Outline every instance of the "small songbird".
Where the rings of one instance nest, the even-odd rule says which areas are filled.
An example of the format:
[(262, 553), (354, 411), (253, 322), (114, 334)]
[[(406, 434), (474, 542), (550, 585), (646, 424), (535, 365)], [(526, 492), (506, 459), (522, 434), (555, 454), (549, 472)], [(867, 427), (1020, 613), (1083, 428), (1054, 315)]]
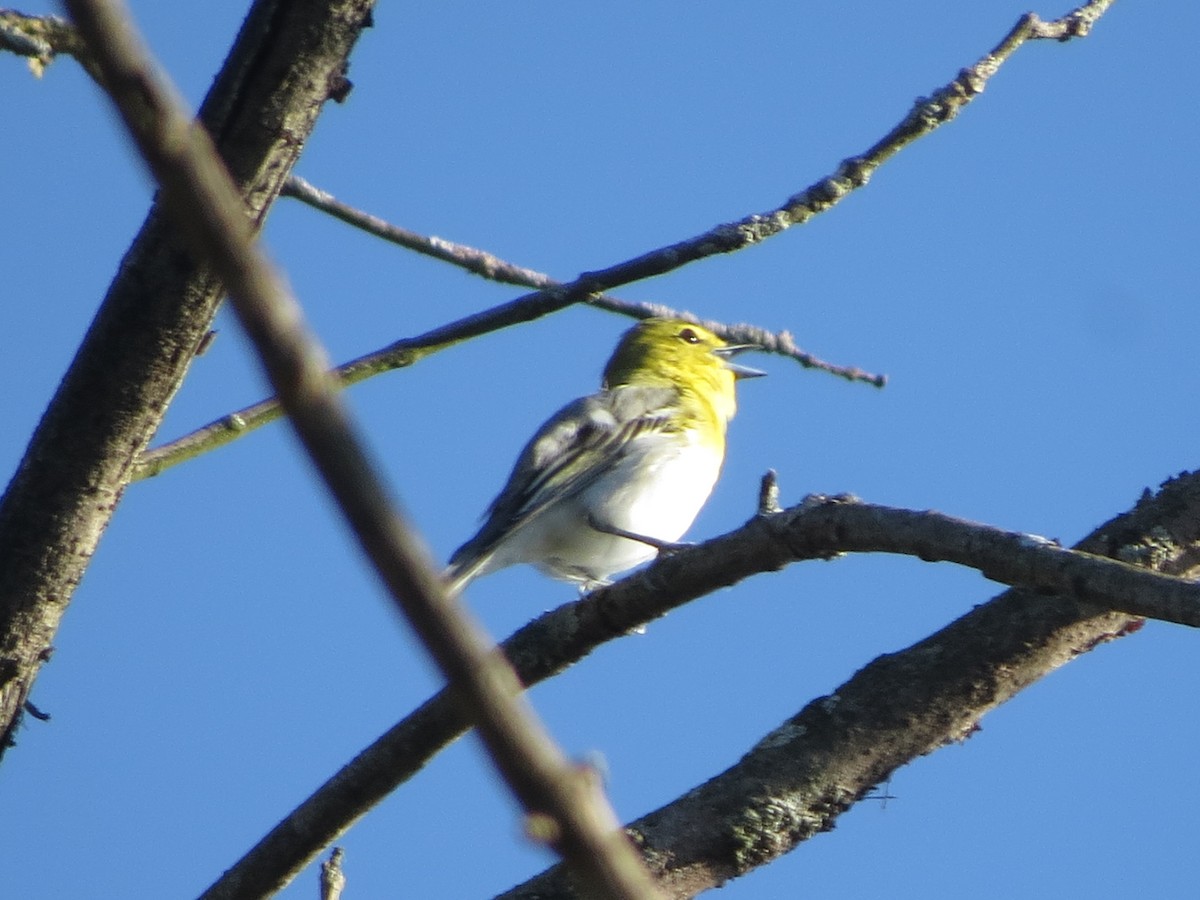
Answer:
[(758, 345), (727, 343), (705, 328), (683, 320), (650, 317), (624, 334), (604, 370), (601, 391), (570, 403), (548, 420), (523, 449), (503, 490), (488, 509), (486, 521), (477, 534), (452, 555), (446, 575), (450, 591), (456, 593), (476, 577), (516, 564), (528, 562), (552, 577), (578, 583), (582, 591), (609, 583), (610, 576), (641, 564), (675, 543), (688, 529), (710, 494), (724, 460), (726, 428), (736, 409), (735, 380), (766, 374), (731, 362), (733, 355)]

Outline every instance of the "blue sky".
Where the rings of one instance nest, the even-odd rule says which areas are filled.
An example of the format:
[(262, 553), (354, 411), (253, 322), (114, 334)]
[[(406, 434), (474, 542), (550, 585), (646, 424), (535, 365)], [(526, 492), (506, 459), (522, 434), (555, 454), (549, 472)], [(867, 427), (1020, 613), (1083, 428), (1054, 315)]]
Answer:
[[(1190, 170), (1200, 139), (1189, 83), (1200, 7), (1174, 0), (1157, 4), (1117, 3), (1086, 41), (1024, 47), (957, 120), (899, 155), (834, 211), (757, 247), (614, 293), (793, 333), (806, 349), (829, 360), (889, 374), (885, 391), (845, 383), (766, 355), (748, 360), (771, 375), (743, 385), (724, 477), (690, 535), (701, 539), (736, 527), (753, 512), (760, 474), (778, 470), (785, 504), (815, 491), (943, 512), (1073, 542), (1175, 472), (1198, 466), (1196, 333), (1200, 332), (1197, 192)], [(564, 280), (773, 206), (872, 144), (924, 96), (993, 46), (1027, 7), (1003, 0), (847, 4), (383, 4), (352, 58), (350, 101), (327, 109), (295, 171), (341, 198), (411, 229), (472, 244)], [(129, 490), (72, 605), (32, 699), (54, 719), (28, 723), (0, 773), (0, 844), (11, 852), (5, 883), (15, 897), (184, 896), (197, 894), (296, 803), (439, 685), (427, 661), (398, 624), (286, 427), (278, 424)], [(1156, 624), (1072, 663), (984, 719), (981, 733), (896, 772), (887, 804), (865, 802), (788, 857), (724, 889), (724, 898), (793, 897), (800, 891), (891, 897), (1194, 896), (1200, 799), (1196, 634)], [(611, 646), (531, 694), (536, 707), (571, 754), (602, 754), (621, 818), (637, 818), (727, 767), (769, 730), (880, 654), (901, 650), (997, 592), (997, 585), (955, 567), (880, 557), (805, 564), (714, 594)], [(0, 375), (5, 384), (0, 464), (7, 480), (148, 206), (151, 188), (98, 94), (68, 59), (34, 81), (18, 59), (0, 56), (6, 210)], [(524, 440), (561, 403), (591, 390), (625, 320), (577, 308), (455, 349), (353, 389), (348, 398), (386, 475), (440, 558), (470, 535)], [(549, 858), (523, 841), (514, 809), (470, 737), (453, 746), (346, 835), (348, 897), (487, 897), (540, 870)], [(347, 359), (519, 294), (409, 254), (284, 200), (270, 216), (266, 239), (335, 360)], [(167, 68), (194, 104), (204, 95), (248, 4), (140, 1), (131, 6)], [(169, 439), (263, 396), (263, 382), (231, 317), (223, 311), (214, 347), (195, 364), (161, 431)], [(514, 569), (472, 584), (468, 602), (497, 637), (574, 596), (572, 587)], [(283, 896), (315, 896), (311, 870)]]

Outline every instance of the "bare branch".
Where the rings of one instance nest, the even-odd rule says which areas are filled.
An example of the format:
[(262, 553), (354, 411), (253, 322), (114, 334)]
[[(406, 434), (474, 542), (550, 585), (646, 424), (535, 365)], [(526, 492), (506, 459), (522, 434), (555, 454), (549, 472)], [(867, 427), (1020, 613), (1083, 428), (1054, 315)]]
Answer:
[[(194, 262), (156, 206), (123, 259), (95, 319), (29, 443), (21, 463), (0, 505), (0, 754), (10, 745), (36, 674), (46, 659), (62, 616), (102, 534), (119, 503), (134, 459), (154, 434), (215, 312), (221, 289), (208, 270)], [(287, 17), (276, 16), (274, 2), (257, 1), (204, 103), (202, 115), (243, 191), (252, 222), (259, 223), (305, 141), (364, 24), (369, 0), (293, 0)], [(59, 51), (74, 32), (55, 19), (43, 19), (45, 41)]]
[[(985, 703), (963, 708), (971, 721), (1065, 662), (1133, 626), (1129, 613), (1107, 614), (1094, 603), (1110, 600), (1114, 607), (1193, 625), (1200, 624), (1200, 585), (1179, 580), (1200, 570), (1200, 473), (1170, 481), (1157, 496), (1143, 498), (1134, 510), (1106, 523), (1079, 545), (1081, 552), (1066, 551), (1051, 542), (942, 516), (844, 501), (813, 500), (790, 509), (756, 517), (740, 530), (661, 559), (626, 579), (537, 618), (501, 645), (526, 687), (564, 671), (603, 643), (623, 636), (683, 604), (759, 572), (776, 570), (791, 561), (832, 558), (842, 552), (875, 550), (958, 562), (1045, 592), (1061, 586), (1068, 596), (1008, 592), (908, 651), (893, 655), (896, 666), (912, 674), (904, 684), (908, 715), (921, 716), (926, 732), (888, 763), (893, 768), (936, 746), (961, 737), (960, 720), (943, 718), (939, 732), (932, 698), (956, 690), (961, 671), (927, 672), (921, 668), (930, 646), (941, 646), (969, 671), (979, 686), (1005, 681), (1005, 690)], [(263, 838), (203, 896), (207, 899), (256, 896), (288, 881), (356, 821), (470, 726), (445, 690), (429, 700), (357, 756)], [(841, 790), (835, 757), (814, 777), (823, 792)], [(887, 708), (889, 727), (903, 733), (903, 710)], [(864, 789), (885, 777), (872, 769), (864, 774)], [(995, 572), (995, 557), (1012, 552), (1016, 558)], [(979, 641), (993, 648), (988, 656), (973, 657)], [(1081, 587), (1102, 585), (1096, 595), (1081, 596)], [(1123, 587), (1134, 594), (1117, 594), (1115, 586), (1129, 576)]]
[[(440, 238), (421, 235), (344, 204), (301, 178), (291, 175), (282, 193), (300, 200), (372, 234), (499, 281), (535, 287), (540, 291), (410, 338), (403, 339), (339, 366), (332, 374), (346, 387), (378, 374), (412, 365), (428, 356), (466, 340), (557, 311), (570, 303), (555, 303), (578, 286), (563, 284), (544, 274), (506, 262), (490, 253)], [(789, 331), (773, 332), (753, 325), (730, 325), (657, 304), (631, 302), (602, 294), (583, 298), (588, 305), (636, 318), (665, 316), (696, 321), (733, 343), (756, 343), (768, 352), (791, 358), (804, 367), (883, 388), (886, 376), (828, 363), (798, 347)], [(142, 480), (225, 445), (281, 417), (277, 398), (268, 398), (208, 423), (192, 432), (142, 454), (135, 465), (133, 480)]]
[(343, 891), (346, 883), (346, 877), (342, 868), (342, 864), (344, 857), (344, 850), (338, 846), (332, 852), (329, 859), (323, 862), (321, 866), (320, 878), (321, 900), (340, 900)]
[(508, 284), (541, 289), (556, 288), (562, 286), (547, 275), (505, 261), (488, 252), (437, 237), (423, 235), (388, 222), (381, 218), (346, 204), (302, 178), (293, 174), (284, 185), (281, 196), (294, 198), (347, 224), (402, 247), (454, 265), (486, 279)]
[[(330, 373), (341, 387), (350, 386), (377, 374), (412, 365), (428, 356), (471, 338), (556, 311), (561, 308), (552, 302), (536, 307), (525, 304), (527, 300), (552, 297), (548, 294), (533, 294), (481, 313), (458, 320), (413, 338), (403, 339), (337, 367)], [(278, 419), (282, 413), (278, 399), (272, 397), (224, 416), (171, 442), (143, 453), (135, 464), (132, 480), (136, 481), (155, 476), (167, 469), (225, 445), (254, 430)], [(633, 317), (668, 316), (699, 322), (734, 343), (757, 343), (763, 350), (792, 358), (805, 367), (823, 370), (850, 380), (862, 381), (881, 387), (887, 382), (885, 377), (824, 362), (796, 347), (790, 331), (772, 332), (752, 325), (728, 325), (655, 304), (634, 304), (609, 298), (605, 309), (618, 310)]]
[(387, 488), (370, 463), (329, 376), (324, 350), (308, 332), (300, 307), (256, 243), (241, 200), (207, 133), (190, 118), (134, 30), (119, 0), (65, 0), (104, 74), (110, 95), (163, 192), (166, 208), (202, 258), (208, 259), (229, 292), (240, 321), (251, 338), (297, 432), (400, 611), (414, 628), (471, 716), (496, 765), (530, 816), (552, 825), (546, 840), (560, 851), (591, 896), (637, 899), (659, 896), (634, 849), (624, 837), (594, 778), (568, 761), (523, 702), (514, 672), (460, 606), (448, 597), (438, 571), (404, 516), (387, 501)]
[[(1113, 0), (1093, 0), (1061, 19), (1046, 23), (1031, 14), (1022, 18), (997, 47), (928, 98), (920, 100), (897, 126), (864, 153), (843, 161), (835, 174), (817, 181), (776, 209), (717, 226), (702, 234), (603, 269), (587, 273), (568, 283), (559, 283), (545, 275), (503, 261), (484, 251), (403, 229), (345, 204), (299, 178), (290, 181), (287, 194), (378, 236), (492, 279), (540, 288), (535, 292), (410, 339), (404, 339), (340, 366), (335, 373), (347, 387), (376, 374), (407, 366), (461, 341), (541, 317), (581, 302), (630, 316), (666, 315), (695, 319), (688, 313), (650, 304), (631, 304), (603, 294), (609, 289), (666, 273), (708, 256), (740, 250), (768, 238), (833, 207), (849, 193), (866, 184), (873, 171), (904, 147), (950, 120), (980, 93), (1002, 64), (1027, 40), (1049, 38), (1062, 40), (1084, 36)], [(277, 402), (272, 397), (233, 413), (139, 457), (133, 477), (138, 480), (156, 475), (177, 464), (224, 445), (280, 417)], [(759, 343), (769, 352), (790, 356), (803, 366), (883, 387), (887, 378), (858, 369), (830, 364), (797, 348), (791, 334), (696, 319), (728, 340)]]
[(98, 78), (98, 73), (77, 33), (71, 24), (58, 16), (30, 16), (12, 10), (0, 9), (0, 48), (28, 58), (29, 65), (34, 75), (39, 77), (58, 54), (66, 54), (75, 58), (93, 78)]
[[(330, 194), (293, 175), (286, 182), (282, 195), (293, 197), (340, 220), (398, 245), (452, 264), (491, 280), (549, 291), (570, 290), (572, 286), (558, 281), (543, 273), (510, 263), (488, 252), (438, 237), (426, 236), (398, 226), (337, 200)], [(687, 319), (704, 325), (730, 342), (760, 344), (765, 351), (793, 359), (806, 368), (817, 369), (851, 381), (861, 381), (880, 388), (886, 384), (886, 376), (866, 372), (856, 367), (846, 367), (828, 363), (798, 348), (789, 332), (773, 332), (751, 325), (732, 325), (712, 320), (702, 320), (690, 313), (663, 305), (622, 300), (607, 294), (597, 294), (586, 298), (587, 305), (635, 318), (645, 318), (655, 316)]]
[[(1105, 642), (1137, 631), (1142, 620), (1120, 613), (1102, 613), (1088, 604), (1016, 590), (1006, 593), (903, 652), (878, 657), (830, 695), (818, 698), (763, 738), (730, 769), (681, 796), (677, 800), (627, 826), (664, 889), (674, 897), (690, 897), (776, 859), (813, 835), (832, 829), (838, 817), (905, 763), (974, 734), (982, 716), (1053, 670)], [(508, 900), (546, 900), (576, 896), (559, 869), (552, 869), (502, 896)], [(1157, 501), (1105, 527), (1141, 531), (1139, 540), (1154, 541), (1153, 517), (1134, 524), (1142, 512), (1184, 523)], [(1196, 476), (1190, 476), (1192, 532), (1186, 552), (1195, 567)], [(1107, 543), (1103, 530), (1084, 543)]]

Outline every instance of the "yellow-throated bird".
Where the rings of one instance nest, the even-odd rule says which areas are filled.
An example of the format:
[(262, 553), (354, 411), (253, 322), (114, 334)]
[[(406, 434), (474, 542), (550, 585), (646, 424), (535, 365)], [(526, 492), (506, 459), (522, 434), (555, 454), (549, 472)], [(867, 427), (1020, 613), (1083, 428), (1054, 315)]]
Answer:
[(547, 421), (523, 449), (504, 488), (488, 509), (486, 522), (475, 536), (453, 554), (446, 576), (454, 593), (479, 576), (519, 563), (529, 563), (553, 577), (578, 583), (583, 590), (608, 583), (609, 577), (643, 563), (684, 535), (711, 493), (724, 459), (726, 427), (736, 410), (735, 380), (766, 374), (731, 362), (731, 356), (757, 345), (730, 345), (705, 328), (679, 319), (646, 318), (624, 334), (604, 370), (601, 391), (570, 403)]

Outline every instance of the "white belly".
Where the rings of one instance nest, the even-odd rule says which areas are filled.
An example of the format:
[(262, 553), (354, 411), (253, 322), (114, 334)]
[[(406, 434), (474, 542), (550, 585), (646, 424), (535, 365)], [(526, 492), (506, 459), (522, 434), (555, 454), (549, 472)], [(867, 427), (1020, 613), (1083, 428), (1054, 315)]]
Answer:
[(564, 498), (527, 525), (504, 554), (512, 562), (531, 562), (553, 577), (589, 584), (606, 583), (609, 577), (654, 558), (657, 549), (645, 543), (604, 533), (587, 525), (589, 520), (664, 542), (674, 542), (683, 536), (706, 501), (719, 474), (722, 457), (713, 447), (695, 443), (679, 446), (675, 437), (664, 435), (646, 435), (636, 440), (624, 460), (574, 498)]

